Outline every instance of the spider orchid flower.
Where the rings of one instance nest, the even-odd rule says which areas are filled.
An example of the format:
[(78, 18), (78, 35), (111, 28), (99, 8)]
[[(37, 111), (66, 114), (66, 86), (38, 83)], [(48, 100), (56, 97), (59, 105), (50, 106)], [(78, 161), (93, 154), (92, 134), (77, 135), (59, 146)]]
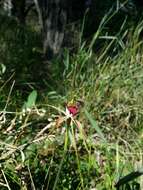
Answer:
[(76, 116), (79, 112), (79, 108), (75, 105), (69, 105), (71, 106), (67, 106), (66, 109), (66, 113), (68, 117), (72, 117)]

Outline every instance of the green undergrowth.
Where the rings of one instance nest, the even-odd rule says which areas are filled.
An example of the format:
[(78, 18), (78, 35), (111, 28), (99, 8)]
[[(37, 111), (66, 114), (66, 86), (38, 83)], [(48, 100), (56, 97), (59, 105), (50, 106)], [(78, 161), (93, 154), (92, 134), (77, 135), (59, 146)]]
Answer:
[[(140, 34), (141, 34), (143, 23), (140, 23), (135, 27), (126, 28), (124, 22), (118, 34), (112, 37), (104, 27), (105, 19), (101, 24), (90, 43), (83, 42), (81, 37), (78, 51), (71, 55), (68, 51), (64, 49), (63, 60), (54, 59), (47, 71), (43, 73), (42, 66), (40, 35), (30, 29), (20, 28), (15, 22), (8, 19), (0, 30), (0, 140), (0, 189), (3, 190), (51, 190), (73, 190), (78, 189), (91, 190), (115, 190), (115, 184), (121, 177), (133, 171), (141, 168), (142, 164), (142, 143), (143, 133), (142, 129), (143, 107), (143, 59), (142, 54), (143, 48)], [(65, 112), (65, 103), (73, 99), (74, 101), (81, 100), (85, 103), (78, 116), (70, 119), (70, 123)], [(99, 48), (95, 45), (100, 43), (100, 39), (103, 45)], [(140, 177), (135, 183), (140, 184)]]

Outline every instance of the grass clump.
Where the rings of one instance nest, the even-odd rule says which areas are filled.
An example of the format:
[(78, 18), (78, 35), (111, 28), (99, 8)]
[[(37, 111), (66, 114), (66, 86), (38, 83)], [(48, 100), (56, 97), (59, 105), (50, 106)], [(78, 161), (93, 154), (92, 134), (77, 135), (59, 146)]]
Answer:
[[(70, 190), (77, 189), (105, 189), (115, 189), (115, 184), (120, 177), (128, 173), (141, 167), (142, 163), (142, 116), (143, 112), (142, 99), (143, 79), (142, 52), (143, 46), (140, 40), (140, 36), (142, 29), (142, 22), (135, 27), (125, 29), (122, 24), (120, 32), (116, 35), (112, 36), (108, 34), (104, 36), (106, 28), (99, 29), (94, 36), (91, 44), (81, 43), (77, 53), (70, 55), (68, 51), (65, 51), (63, 62), (54, 59), (50, 75), (50, 79), (46, 76), (34, 75), (33, 68), (42, 63), (38, 53), (33, 52), (33, 47), (40, 48), (39, 42), (35, 36), (31, 31), (23, 31), (25, 36), (25, 43), (22, 42), (23, 38), (17, 36), (13, 30), (13, 23), (8, 31), (6, 25), (3, 30), (8, 32), (8, 37), (0, 30), (0, 41), (2, 42), (0, 46), (2, 57), (0, 57), (1, 68), (0, 89), (1, 93), (0, 114), (0, 185), (2, 190), (9, 189), (35, 190), (58, 189)], [(84, 107), (82, 107), (78, 116), (72, 117), (66, 113), (64, 103), (72, 100), (76, 101), (80, 99), (84, 101)], [(98, 49), (96, 44), (100, 43), (101, 38), (105, 43)], [(6, 81), (6, 76), (10, 77)], [(135, 184), (139, 184), (138, 180)], [(15, 74), (12, 74), (14, 69)]]

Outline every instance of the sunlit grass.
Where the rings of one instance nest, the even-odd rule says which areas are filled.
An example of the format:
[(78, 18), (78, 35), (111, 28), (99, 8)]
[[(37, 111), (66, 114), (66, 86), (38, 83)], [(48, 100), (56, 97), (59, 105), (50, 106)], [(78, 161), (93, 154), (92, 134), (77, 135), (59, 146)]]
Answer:
[[(8, 49), (8, 40), (1, 32), (2, 40), (0, 47), (3, 56), (0, 59), (0, 64), (6, 65), (6, 71), (2, 70), (0, 78), (0, 97), (1, 101), (0, 105), (0, 167), (0, 185), (2, 190), (9, 189), (13, 190), (20, 189), (24, 190), (35, 189), (62, 189), (66, 190), (81, 189), (87, 190), (98, 189), (115, 189), (114, 185), (120, 177), (128, 173), (141, 167), (142, 163), (142, 141), (143, 133), (142, 128), (143, 106), (142, 102), (143, 98), (143, 70), (142, 43), (139, 38), (142, 28), (142, 22), (133, 28), (125, 28), (124, 22), (120, 31), (115, 37), (104, 33), (104, 18), (99, 29), (94, 36), (90, 44), (83, 42), (80, 38), (80, 46), (77, 52), (71, 55), (65, 50), (64, 60), (58, 63), (57, 59), (53, 61), (50, 84), (46, 76), (39, 77), (31, 84), (32, 77), (28, 75), (28, 69), (36, 60), (38, 64), (42, 63), (36, 59), (38, 54), (26, 57), (21, 63), (23, 56), (30, 52), (33, 45), (29, 46), (29, 50), (21, 50), (23, 55), (19, 57), (20, 53), (16, 52), (12, 54), (10, 49)], [(64, 103), (73, 100), (83, 99), (85, 107), (82, 107), (78, 116), (71, 119), (70, 124), (66, 112)], [(22, 74), (15, 78), (11, 68), (16, 68), (19, 61), (21, 65), (26, 67)], [(24, 83), (28, 86), (28, 90), (23, 89), (16, 87), (17, 81), (23, 81), (20, 86)], [(14, 37), (12, 33), (12, 41), (9, 42), (16, 48), (11, 51), (14, 52), (20, 47), (14, 41)], [(47, 85), (47, 89), (42, 90), (37, 83)], [(102, 44), (99, 50), (96, 44), (100, 43), (100, 39)], [(10, 68), (9, 79), (5, 79), (5, 74), (9, 73)], [(57, 126), (57, 122), (60, 117), (62, 122)], [(8, 52), (9, 57), (3, 57)], [(25, 65), (25, 59), (28, 65)]]

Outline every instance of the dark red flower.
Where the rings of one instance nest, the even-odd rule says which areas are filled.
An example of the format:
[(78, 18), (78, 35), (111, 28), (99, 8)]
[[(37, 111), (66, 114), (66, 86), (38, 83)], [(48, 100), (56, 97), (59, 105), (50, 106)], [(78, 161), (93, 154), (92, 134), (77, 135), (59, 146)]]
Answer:
[(77, 115), (79, 112), (79, 108), (78, 107), (73, 105), (74, 106), (67, 106), (67, 108), (70, 114), (73, 116)]

